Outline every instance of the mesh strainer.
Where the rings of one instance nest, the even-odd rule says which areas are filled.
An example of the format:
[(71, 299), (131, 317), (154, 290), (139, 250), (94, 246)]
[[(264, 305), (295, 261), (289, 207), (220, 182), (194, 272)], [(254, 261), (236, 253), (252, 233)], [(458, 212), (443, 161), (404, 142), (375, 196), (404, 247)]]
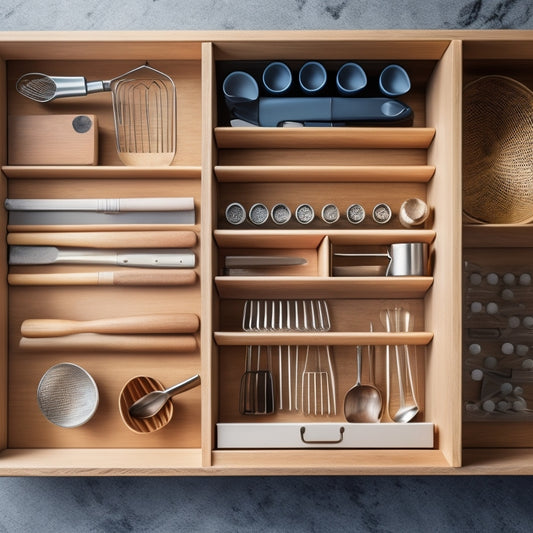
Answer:
[(476, 80), (465, 86), (463, 97), (463, 209), (466, 216), (476, 222), (500, 224), (518, 224), (533, 221), (533, 92), (514, 79), (502, 76), (486, 76)]
[(95, 382), (89, 373), (79, 366), (72, 363), (60, 363), (48, 369), (41, 379), (37, 391), (38, 404), (44, 416), (51, 422), (61, 427), (72, 428), (80, 426), (87, 422), (95, 413), (99, 400), (98, 390)]

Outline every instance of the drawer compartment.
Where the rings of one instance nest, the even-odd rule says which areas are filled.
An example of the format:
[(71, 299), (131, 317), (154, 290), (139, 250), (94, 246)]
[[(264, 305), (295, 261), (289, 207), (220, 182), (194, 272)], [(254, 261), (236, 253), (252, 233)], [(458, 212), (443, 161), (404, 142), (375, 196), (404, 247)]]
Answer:
[(274, 423), (270, 424), (260, 423), (218, 423), (217, 428), (217, 444), (219, 449), (258, 448), (361, 448), (369, 449), (374, 448), (433, 448), (433, 423), (394, 424), (308, 423), (295, 424), (287, 423)]
[[(0, 357), (0, 475), (227, 475), (532, 473), (530, 419), (478, 422), (465, 417), (465, 400), (478, 393), (463, 364), (472, 340), (467, 330), (493, 327), (484, 321), (469, 324), (465, 309), (463, 260), (480, 263), (485, 277), (495, 253), (505, 274), (507, 258), (530, 257), (531, 225), (472, 224), (462, 216), (462, 88), (480, 76), (504, 74), (533, 89), (531, 31), (305, 32), (139, 32), (80, 34), (56, 32), (0, 34), (0, 98), (2, 199), (194, 198), (194, 221), (159, 219), (151, 222), (86, 224), (75, 218), (68, 224), (10, 223), (7, 209), (0, 213), (5, 243), (1, 253), (0, 330), (4, 339)], [(334, 75), (345, 62), (359, 62), (369, 78), (368, 92), (359, 98), (376, 97), (377, 76), (389, 64), (403, 65), (411, 79), (411, 90), (398, 98), (414, 111), (412, 123), (289, 127), (233, 127), (221, 90), (225, 76), (239, 68), (255, 77), (265, 98), (260, 74), (271, 61), (285, 62), (294, 74), (310, 59), (324, 64), (331, 82), (323, 96), (337, 99)], [(103, 93), (39, 104), (17, 93), (15, 83), (22, 74), (83, 75), (89, 80), (110, 79), (147, 62), (173, 79), (177, 90), (177, 152), (170, 166), (125, 166), (117, 153), (111, 94)], [(113, 242), (145, 231), (143, 239), (165, 232), (187, 231), (195, 234), (195, 263), (186, 282), (159, 283), (139, 272), (125, 284), (91, 285), (100, 274), (107, 281), (115, 267), (90, 265), (9, 265), (9, 244), (62, 243), (79, 233), (111, 235)], [(200, 325), (186, 351), (174, 350), (163, 332), (151, 344), (118, 350), (108, 334), (99, 348), (70, 338), (55, 349), (29, 350), (22, 341), (22, 323), (27, 319), (66, 319), (80, 322), (158, 313), (195, 313)], [(98, 159), (89, 165), (62, 152), (47, 164), (36, 164), (21, 151), (9, 161), (9, 148), (25, 141), (25, 133), (13, 127), (13, 119), (40, 116), (46, 120), (64, 116), (92, 116), (97, 129)], [(81, 365), (96, 379), (101, 401), (93, 418), (83, 426), (66, 429), (49, 423), (39, 410), (36, 396), (38, 382), (47, 369), (63, 361)], [(395, 352), (410, 354), (418, 412), (409, 423), (394, 423), (387, 414), (376, 424), (347, 422), (343, 397), (356, 381), (356, 346), (364, 348), (362, 384), (373, 380), (384, 396), (391, 380), (390, 410), (398, 411), (400, 400)], [(146, 435), (132, 432), (122, 421), (118, 402), (123, 385), (136, 376), (150, 376), (167, 388), (199, 372), (202, 386), (174, 398), (174, 415), (167, 425)], [(242, 318), (247, 301), (262, 303), (305, 301), (307, 306), (328, 304), (330, 327), (257, 327)], [(271, 353), (274, 403), (267, 416), (240, 407), (240, 389), (249, 346)], [(316, 409), (304, 410), (304, 364), (307, 349), (329, 351), (328, 371), (335, 376), (334, 392)], [(429, 268), (385, 276), (386, 261), (355, 260), (353, 254), (383, 254), (395, 244), (416, 243), (429, 252)], [(388, 330), (381, 317), (382, 310), (402, 307), (414, 316), (410, 331)], [(406, 225), (400, 214), (407, 199), (430, 208), (420, 225)], [(376, 375), (371, 379), (365, 347), (372, 346)], [(303, 260), (298, 264), (270, 264), (288, 258)], [(250, 261), (228, 266), (227, 258)], [(264, 257), (269, 264), (252, 264)]]

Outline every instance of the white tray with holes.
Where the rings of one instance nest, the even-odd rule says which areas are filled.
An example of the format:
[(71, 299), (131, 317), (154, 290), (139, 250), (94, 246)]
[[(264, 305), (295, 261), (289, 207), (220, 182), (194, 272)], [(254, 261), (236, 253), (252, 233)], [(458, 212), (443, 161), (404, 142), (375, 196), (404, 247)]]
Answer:
[(336, 422), (320, 423), (252, 423), (217, 423), (217, 445), (218, 449), (277, 448), (395, 448), (432, 448), (434, 444), (434, 425), (430, 423), (407, 423), (403, 424), (393, 423), (340, 423)]

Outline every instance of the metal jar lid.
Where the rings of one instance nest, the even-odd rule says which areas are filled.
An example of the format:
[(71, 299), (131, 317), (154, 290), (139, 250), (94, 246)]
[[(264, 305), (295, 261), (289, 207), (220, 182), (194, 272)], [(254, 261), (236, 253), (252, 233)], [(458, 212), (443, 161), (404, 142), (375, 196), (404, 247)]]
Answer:
[(315, 216), (314, 210), (312, 206), (308, 204), (300, 204), (295, 211), (295, 217), (300, 224), (309, 224), (314, 220)]
[(226, 219), (230, 224), (234, 225), (238, 225), (243, 223), (246, 219), (246, 212), (244, 208), (240, 203), (235, 202), (228, 205), (225, 212)]
[(336, 205), (332, 204), (326, 204), (322, 209), (321, 216), (324, 222), (331, 224), (336, 222), (340, 219), (340, 214), (339, 210)]
[(279, 203), (272, 207), (271, 211), (271, 215), (272, 219), (276, 224), (281, 225), (286, 224), (290, 219), (292, 214), (289, 208), (285, 204)]
[(374, 207), (372, 215), (373, 219), (376, 223), (383, 224), (387, 223), (391, 220), (392, 216), (392, 212), (390, 207), (385, 203), (379, 203)]
[(250, 220), (253, 224), (258, 225), (262, 225), (267, 221), (269, 217), (269, 213), (268, 209), (264, 204), (260, 203), (256, 203), (251, 206), (248, 215)]
[(364, 209), (360, 204), (354, 203), (347, 208), (346, 212), (346, 216), (349, 222), (353, 224), (358, 224), (362, 222), (365, 218), (366, 213)]

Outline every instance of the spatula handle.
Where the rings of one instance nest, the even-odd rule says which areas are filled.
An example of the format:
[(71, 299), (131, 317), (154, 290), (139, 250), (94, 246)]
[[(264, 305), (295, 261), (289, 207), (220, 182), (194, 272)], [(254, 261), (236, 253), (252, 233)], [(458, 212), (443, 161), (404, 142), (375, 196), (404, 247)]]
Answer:
[(178, 286), (193, 285), (196, 281), (196, 272), (191, 269), (174, 269), (162, 270), (132, 269), (117, 271), (52, 273), (38, 273), (34, 274), (22, 273), (14, 273), (8, 274), (8, 284), (15, 286), (44, 286), (79, 285), (84, 286), (88, 285), (143, 286)]
[(8, 245), (33, 245), (80, 247), (103, 248), (187, 248), (195, 246), (197, 241), (196, 234), (192, 231), (120, 231), (118, 232), (69, 232), (9, 233), (7, 239)]

